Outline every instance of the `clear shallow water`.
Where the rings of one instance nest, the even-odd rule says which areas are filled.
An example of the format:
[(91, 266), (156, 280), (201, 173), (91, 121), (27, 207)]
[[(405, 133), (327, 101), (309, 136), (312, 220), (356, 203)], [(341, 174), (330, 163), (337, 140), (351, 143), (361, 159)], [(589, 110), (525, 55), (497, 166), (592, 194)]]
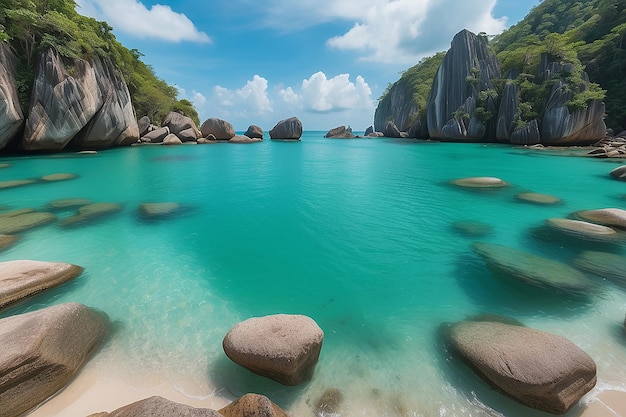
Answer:
[[(345, 392), (342, 416), (474, 416), (478, 415), (541, 416), (492, 392), (456, 362), (448, 360), (438, 336), (439, 325), (484, 312), (512, 316), (532, 327), (564, 335), (592, 355), (598, 364), (599, 386), (626, 390), (626, 344), (620, 330), (626, 310), (626, 292), (608, 284), (584, 301), (512, 285), (494, 277), (469, 248), (474, 239), (454, 232), (452, 222), (473, 219), (490, 224), (494, 232), (481, 240), (508, 245), (567, 262), (583, 248), (535, 239), (530, 231), (551, 217), (564, 217), (576, 210), (610, 207), (626, 208), (626, 185), (607, 176), (617, 163), (493, 145), (424, 143), (381, 139), (323, 140), (323, 132), (307, 132), (300, 143), (266, 142), (255, 144), (125, 148), (88, 155), (71, 154), (0, 159), (12, 165), (0, 171), (0, 181), (29, 178), (67, 171), (81, 175), (78, 179), (0, 191), (0, 204), (14, 208), (41, 207), (53, 199), (76, 197), (123, 204), (125, 210), (98, 223), (66, 230), (55, 224), (25, 233), (19, 244), (0, 254), (0, 260), (29, 259), (70, 262), (83, 266), (87, 271), (77, 280), (4, 314), (12, 314), (72, 300), (106, 311), (116, 325), (111, 341), (91, 360), (105, 372), (122, 371), (136, 375), (140, 385), (142, 373), (159, 372), (189, 396), (238, 395), (248, 392), (264, 393), (295, 415), (309, 415), (325, 389), (335, 386)], [(221, 348), (222, 339), (233, 324), (246, 318), (277, 313), (305, 314), (315, 319), (325, 332), (324, 346), (313, 380), (302, 387), (286, 388), (248, 373), (227, 360)], [(174, 201), (196, 208), (184, 217), (146, 223), (135, 214), (141, 202)], [(497, 176), (512, 184), (509, 189), (490, 192), (472, 192), (447, 185), (450, 180), (470, 176)], [(565, 200), (563, 204), (547, 207), (516, 202), (514, 195), (522, 190), (553, 194)], [(624, 254), (624, 246), (610, 249)]]

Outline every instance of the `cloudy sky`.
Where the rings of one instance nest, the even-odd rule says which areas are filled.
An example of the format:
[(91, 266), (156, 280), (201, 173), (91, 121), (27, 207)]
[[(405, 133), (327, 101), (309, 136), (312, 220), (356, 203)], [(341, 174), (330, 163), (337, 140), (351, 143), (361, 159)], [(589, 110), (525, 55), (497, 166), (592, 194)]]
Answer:
[(540, 0), (212, 0), (208, 1), (188, 0), (77, 0), (79, 13), (109, 22), (120, 43), (131, 49), (136, 48), (144, 54), (143, 61), (152, 66), (158, 76), (179, 89), (179, 98), (187, 98), (195, 104), (202, 121), (212, 116), (231, 121), (237, 130), (244, 130), (252, 123), (269, 130), (281, 119), (296, 116), (302, 120), (305, 130), (326, 130), (341, 125), (351, 125), (355, 131), (362, 131), (372, 123), (377, 100), (388, 84), (396, 81), (402, 72), (426, 56), (448, 49), (453, 35), (464, 28), (479, 33), (496, 34), (523, 18)]

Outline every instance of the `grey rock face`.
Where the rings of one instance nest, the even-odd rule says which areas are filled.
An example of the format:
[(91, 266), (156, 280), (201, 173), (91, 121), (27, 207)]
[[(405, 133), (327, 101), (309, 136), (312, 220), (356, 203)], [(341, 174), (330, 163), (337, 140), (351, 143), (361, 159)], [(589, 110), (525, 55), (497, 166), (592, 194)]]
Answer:
[(518, 109), (518, 90), (516, 85), (512, 81), (507, 81), (504, 87), (503, 95), (502, 96), (496, 122), (496, 141), (507, 143), (510, 142), (514, 127), (515, 116)]
[(493, 321), (466, 321), (452, 325), (448, 334), (448, 341), (454, 352), (488, 383), (515, 400), (529, 407), (555, 414), (564, 414), (596, 385), (596, 365), (592, 358), (570, 341), (559, 336), (524, 327)]
[(168, 134), (163, 140), (163, 145), (178, 145), (182, 144), (182, 141), (177, 136), (173, 134)]
[(96, 415), (99, 417), (188, 417), (224, 417), (215, 410), (194, 408), (183, 404), (176, 403), (159, 396), (154, 396), (149, 398), (133, 403), (109, 413), (103, 413)]
[(510, 140), (510, 144), (529, 145), (533, 145), (541, 143), (541, 137), (538, 123), (537, 119), (535, 119), (525, 125), (523, 128), (516, 130), (511, 133)]
[[(427, 124), (430, 137), (445, 140), (473, 141), (482, 139), (486, 132), (487, 128), (474, 114), (479, 93), (485, 90), (494, 89), (491, 80), (500, 76), (500, 69), (496, 58), (489, 53), (486, 40), (464, 29), (454, 37), (450, 48), (436, 74), (428, 100), (427, 111)], [(488, 110), (496, 108), (494, 100), (489, 97), (487, 106)]]
[(392, 86), (387, 95), (379, 104), (376, 109), (374, 117), (374, 130), (383, 132), (388, 121), (392, 121), (400, 130), (405, 131), (409, 129), (412, 124), (412, 120), (416, 119), (420, 109), (413, 99), (408, 86), (406, 80), (401, 79)]
[(386, 123), (386, 124), (383, 131), (384, 136), (390, 138), (400, 138), (407, 137), (407, 135), (400, 131), (393, 121), (390, 121)]
[(73, 76), (69, 75), (58, 54), (50, 49), (40, 54), (31, 99), (30, 110), (22, 143), (25, 150), (62, 150), (71, 140), (93, 117), (103, 104), (103, 97), (99, 87), (96, 72), (90, 64), (83, 60), (75, 60)]
[(224, 120), (216, 118), (208, 118), (202, 125), (200, 129), (202, 137), (208, 138), (211, 134), (218, 140), (229, 140), (235, 136), (235, 132), (234, 128), (232, 124)]
[(63, 388), (104, 339), (108, 331), (109, 321), (107, 317), (78, 303), (67, 303), (37, 311), (6, 318), (0, 320), (0, 402), (2, 406), (0, 416), (18, 416), (38, 405)]
[(170, 112), (165, 118), (162, 123), (162, 126), (169, 128), (171, 134), (176, 135), (182, 142), (189, 141), (196, 141), (200, 134), (200, 132), (192, 119), (177, 112)]
[(101, 93), (104, 101), (102, 105), (84, 129), (71, 141), (70, 146), (80, 149), (105, 149), (115, 145), (127, 146), (139, 140), (139, 130), (129, 92), (125, 82), (110, 63), (103, 63), (97, 57), (94, 61), (93, 66)]
[(330, 130), (326, 133), (324, 137), (327, 138), (355, 138), (355, 136), (352, 132), (352, 129), (345, 126), (340, 126)]
[(15, 261), (0, 262), (0, 310), (31, 296), (39, 293), (45, 290), (62, 284), (76, 277), (82, 273), (83, 268), (79, 266), (65, 263), (46, 262), (26, 260), (15, 260)]
[(261, 127), (254, 125), (250, 125), (244, 135), (250, 138), (258, 138), (263, 139), (263, 131)]
[(297, 385), (311, 377), (319, 357), (324, 335), (318, 325), (308, 316), (279, 314), (275, 315), (249, 319), (237, 324), (228, 332), (223, 341), (223, 349), (227, 356), (237, 364), (255, 373), (274, 380), (285, 385)]
[(162, 127), (149, 132), (142, 137), (141, 141), (145, 143), (162, 143), (166, 136), (170, 135), (170, 131), (168, 127)]
[(303, 127), (301, 121), (296, 117), (292, 117), (278, 122), (276, 126), (269, 132), (271, 140), (272, 139), (299, 140), (302, 135)]
[(364, 135), (364, 136), (368, 136), (373, 133), (374, 133), (374, 127), (372, 126), (370, 126), (365, 130)]
[(0, 45), (0, 149), (4, 148), (20, 129), (24, 121), (24, 117), (20, 106), (18, 92), (16, 86), (15, 59), (7, 44), (3, 42)]
[(141, 137), (148, 133), (151, 123), (150, 118), (147, 116), (143, 116), (137, 121), (139, 133), (140, 137)]

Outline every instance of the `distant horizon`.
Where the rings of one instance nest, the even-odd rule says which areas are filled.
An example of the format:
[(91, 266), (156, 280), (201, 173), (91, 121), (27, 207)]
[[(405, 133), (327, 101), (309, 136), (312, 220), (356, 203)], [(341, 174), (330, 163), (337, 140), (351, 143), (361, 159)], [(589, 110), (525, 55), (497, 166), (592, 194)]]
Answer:
[[(377, 101), (389, 84), (398, 80), (402, 72), (414, 65), (422, 58), (449, 49), (453, 35), (463, 29), (496, 35), (524, 18), (540, 0), (430, 0), (418, 3), (404, 0), (342, 0), (292, 3), (285, 0), (270, 0), (262, 4), (249, 0), (219, 0), (211, 3), (170, 0), (160, 2), (145, 0), (76, 0), (78, 13), (109, 22), (118, 40), (129, 49), (138, 49), (143, 55), (142, 60), (153, 68), (157, 76), (178, 89), (178, 99), (189, 99), (198, 111), (200, 122), (212, 117), (228, 120), (239, 132), (254, 124), (269, 130), (280, 120), (295, 116), (301, 120), (306, 130), (325, 130), (344, 125), (364, 130), (372, 124)], [(446, 13), (454, 8), (455, 14)]]

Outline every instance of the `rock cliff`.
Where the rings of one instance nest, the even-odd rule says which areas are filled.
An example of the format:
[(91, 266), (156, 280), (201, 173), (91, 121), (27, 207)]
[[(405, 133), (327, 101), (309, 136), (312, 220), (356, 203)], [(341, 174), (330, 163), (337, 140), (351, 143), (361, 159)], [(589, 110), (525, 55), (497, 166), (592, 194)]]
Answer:
[(24, 120), (19, 101), (18, 92), (16, 86), (15, 59), (9, 47), (6, 43), (0, 43), (0, 149), (4, 148), (9, 141), (14, 137), (21, 127)]
[(407, 79), (402, 78), (391, 87), (388, 93), (379, 103), (374, 116), (374, 127), (375, 131), (384, 131), (388, 121), (392, 121), (400, 131), (407, 131), (418, 117), (419, 110), (419, 106), (413, 99), (413, 95)]
[[(487, 132), (487, 126), (477, 111), (477, 103), (480, 91), (493, 90), (492, 79), (501, 77), (497, 58), (489, 52), (486, 37), (478, 36), (464, 29), (454, 37), (450, 48), (436, 74), (427, 104), (427, 125), (430, 137), (443, 140), (468, 141), (481, 140)], [(481, 108), (488, 111), (496, 108), (495, 97), (489, 97)]]
[(58, 53), (52, 49), (48, 49), (40, 54), (31, 97), (30, 109), (22, 142), (24, 149), (29, 150), (62, 150), (80, 130), (86, 126), (103, 104), (104, 100), (98, 81), (94, 67), (85, 60), (74, 60), (72, 71), (73, 75), (70, 75)]

